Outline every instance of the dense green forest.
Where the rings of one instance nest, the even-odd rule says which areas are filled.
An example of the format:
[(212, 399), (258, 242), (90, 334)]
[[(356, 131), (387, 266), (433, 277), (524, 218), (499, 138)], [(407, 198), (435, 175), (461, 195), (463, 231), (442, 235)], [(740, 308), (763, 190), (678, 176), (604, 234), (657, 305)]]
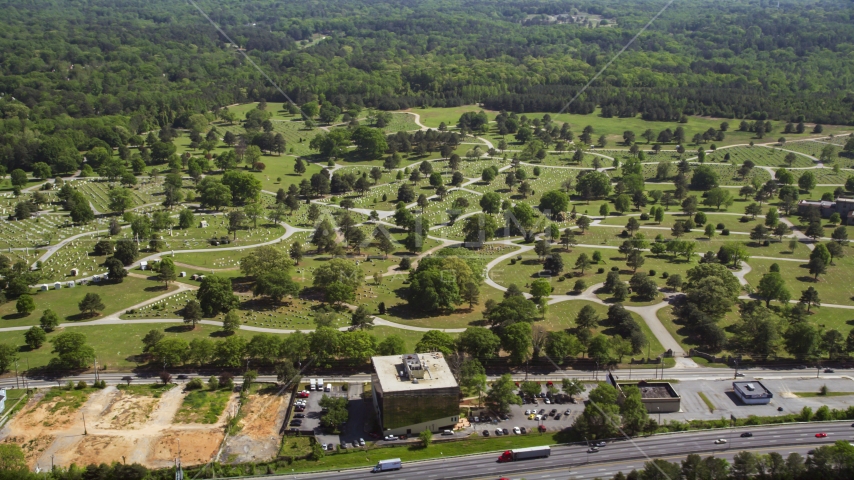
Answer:
[[(46, 153), (41, 141), (58, 134), (65, 144), (86, 151), (97, 139), (117, 148), (130, 136), (162, 127), (186, 127), (192, 114), (235, 103), (255, 100), (284, 101), (283, 97), (236, 49), (241, 47), (299, 104), (315, 100), (344, 107), (356, 105), (390, 110), (418, 106), (453, 106), (478, 102), (489, 108), (523, 112), (560, 110), (665, 4), (651, 1), (433, 0), (368, 0), (287, 2), (273, 0), (202, 2), (198, 3), (238, 45), (231, 45), (187, 2), (124, 0), (34, 0), (26, 3), (3, 1), (0, 22), (0, 161), (9, 169), (29, 166), (62, 149)], [(762, 0), (707, 2), (688, 0), (673, 3), (568, 109), (574, 113), (590, 113), (599, 105), (603, 116), (640, 116), (650, 120), (675, 120), (686, 114), (854, 125), (854, 2), (841, 0), (791, 1)], [(564, 15), (565, 22), (540, 21), (547, 15)]]

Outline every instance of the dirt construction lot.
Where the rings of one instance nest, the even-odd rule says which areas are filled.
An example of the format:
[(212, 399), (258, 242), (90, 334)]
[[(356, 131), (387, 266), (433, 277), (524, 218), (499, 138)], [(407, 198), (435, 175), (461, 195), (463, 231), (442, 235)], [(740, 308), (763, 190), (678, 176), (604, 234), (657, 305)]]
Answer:
[(280, 392), (280, 387), (276, 385), (265, 385), (261, 384), (257, 394), (250, 395), (245, 405), (241, 406), (243, 417), (240, 423), (240, 431), (228, 438), (220, 460), (233, 463), (255, 462), (275, 458), (279, 452), (281, 437), (280, 431), (284, 423), (291, 394)]
[[(55, 464), (60, 466), (107, 463), (124, 460), (128, 463), (138, 463), (150, 468), (162, 468), (172, 465), (179, 452), (185, 465), (206, 463), (217, 453), (224, 436), (225, 413), (213, 424), (174, 424), (173, 420), (187, 393), (179, 386), (153, 393), (146, 391), (122, 391), (112, 386), (104, 389), (91, 391), (86, 399), (85, 392), (71, 391), (57, 397), (45, 400), (45, 393), (39, 393), (0, 432), (0, 441), (19, 444), (23, 448), (30, 466), (50, 467), (52, 454)], [(236, 399), (236, 394), (232, 394), (225, 412), (229, 412)], [(84, 436), (84, 415), (86, 432)]]

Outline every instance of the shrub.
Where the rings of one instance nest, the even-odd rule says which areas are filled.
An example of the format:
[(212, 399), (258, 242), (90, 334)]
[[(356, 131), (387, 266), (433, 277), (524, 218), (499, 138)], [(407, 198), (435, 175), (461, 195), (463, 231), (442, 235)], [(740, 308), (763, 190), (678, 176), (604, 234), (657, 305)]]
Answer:
[(515, 265), (516, 263), (516, 259), (511, 259), (510, 261), (510, 265)]
[(725, 228), (726, 228), (724, 223), (719, 223), (716, 225), (716, 229), (721, 230)]
[(75, 389), (80, 390), (87, 388), (87, 384), (85, 381), (81, 380), (76, 384), (76, 385)]
[(597, 273), (601, 274), (605, 272), (605, 269), (603, 267), (599, 267), (597, 270)]
[(218, 389), (219, 387), (219, 381), (215, 376), (211, 376), (208, 382), (208, 387), (209, 385), (210, 390), (214, 391)]
[(721, 232), (722, 235), (728, 236), (730, 234), (730, 230), (726, 228), (724, 228)]
[(663, 279), (667, 279), (669, 277), (669, 273), (665, 271), (665, 272), (662, 273), (662, 277)]
[(647, 221), (650, 219), (649, 214), (644, 212), (645, 213), (641, 213), (640, 218), (640, 220)]
[(657, 274), (656, 270), (652, 269), (650, 270), (649, 271), (649, 276), (655, 276)]
[(73, 381), (69, 380), (70, 381), (67, 381), (64, 387), (65, 390), (71, 390), (74, 388), (74, 384)]
[(584, 291), (587, 287), (587, 286), (586, 282), (582, 279), (578, 279), (575, 283), (573, 290), (576, 292), (580, 292)]
[(205, 386), (200, 378), (194, 378), (188, 382), (185, 387), (186, 390), (197, 390), (201, 389)]
[(400, 270), (409, 270), (411, 266), (411, 260), (407, 257), (403, 257), (400, 262), (399, 266)]
[(611, 271), (613, 271), (617, 272), (621, 269), (618, 268), (620, 267), (615, 266), (611, 267)]
[(741, 217), (740, 218), (740, 222), (745, 223), (749, 222), (751, 221), (751, 217), (746, 215)]

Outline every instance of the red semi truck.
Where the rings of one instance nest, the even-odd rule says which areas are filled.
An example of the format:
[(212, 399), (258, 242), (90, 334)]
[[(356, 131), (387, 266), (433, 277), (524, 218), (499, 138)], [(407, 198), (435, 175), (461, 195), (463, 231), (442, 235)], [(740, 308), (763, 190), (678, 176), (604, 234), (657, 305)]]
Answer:
[(550, 456), (551, 450), (549, 446), (544, 446), (542, 447), (533, 447), (509, 450), (506, 451), (499, 456), (498, 462), (505, 462), (514, 461), (537, 458), (545, 458)]

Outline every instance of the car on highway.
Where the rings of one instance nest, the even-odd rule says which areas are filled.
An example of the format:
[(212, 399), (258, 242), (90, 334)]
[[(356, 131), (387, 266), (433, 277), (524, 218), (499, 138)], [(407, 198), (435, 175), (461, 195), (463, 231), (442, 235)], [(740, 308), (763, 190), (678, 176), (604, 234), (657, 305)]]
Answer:
[(600, 442), (594, 444), (594, 446), (599, 447), (605, 447), (607, 445), (606, 442), (602, 441), (598, 441)]
[(517, 435), (521, 434), (521, 431), (519, 427), (514, 427), (513, 430), (514, 434), (518, 434)]
[(834, 369), (829, 368), (825, 368), (824, 371), (824, 373), (835, 373)]
[(745, 375), (743, 373), (739, 372), (734, 375), (737, 377), (744, 377)]
[(488, 430), (484, 430), (482, 434), (485, 437), (489, 437), (490, 435), (489, 431)]
[(715, 444), (726, 444), (727, 442), (727, 440), (722, 438), (719, 438), (714, 441)]
[(178, 376), (177, 374), (177, 379), (180, 380), (188, 379), (188, 376), (184, 374), (179, 374)]
[(753, 437), (753, 434), (750, 432), (745, 432), (741, 434), (741, 437), (746, 438)]
[(799, 365), (794, 368), (798, 369), (804, 369), (808, 368), (804, 365)]
[(822, 432), (820, 433), (816, 433), (815, 436), (817, 438), (826, 438), (827, 436), (827, 434)]
[(599, 451), (599, 448), (595, 447), (590, 447), (587, 451), (587, 453), (595, 453)]

